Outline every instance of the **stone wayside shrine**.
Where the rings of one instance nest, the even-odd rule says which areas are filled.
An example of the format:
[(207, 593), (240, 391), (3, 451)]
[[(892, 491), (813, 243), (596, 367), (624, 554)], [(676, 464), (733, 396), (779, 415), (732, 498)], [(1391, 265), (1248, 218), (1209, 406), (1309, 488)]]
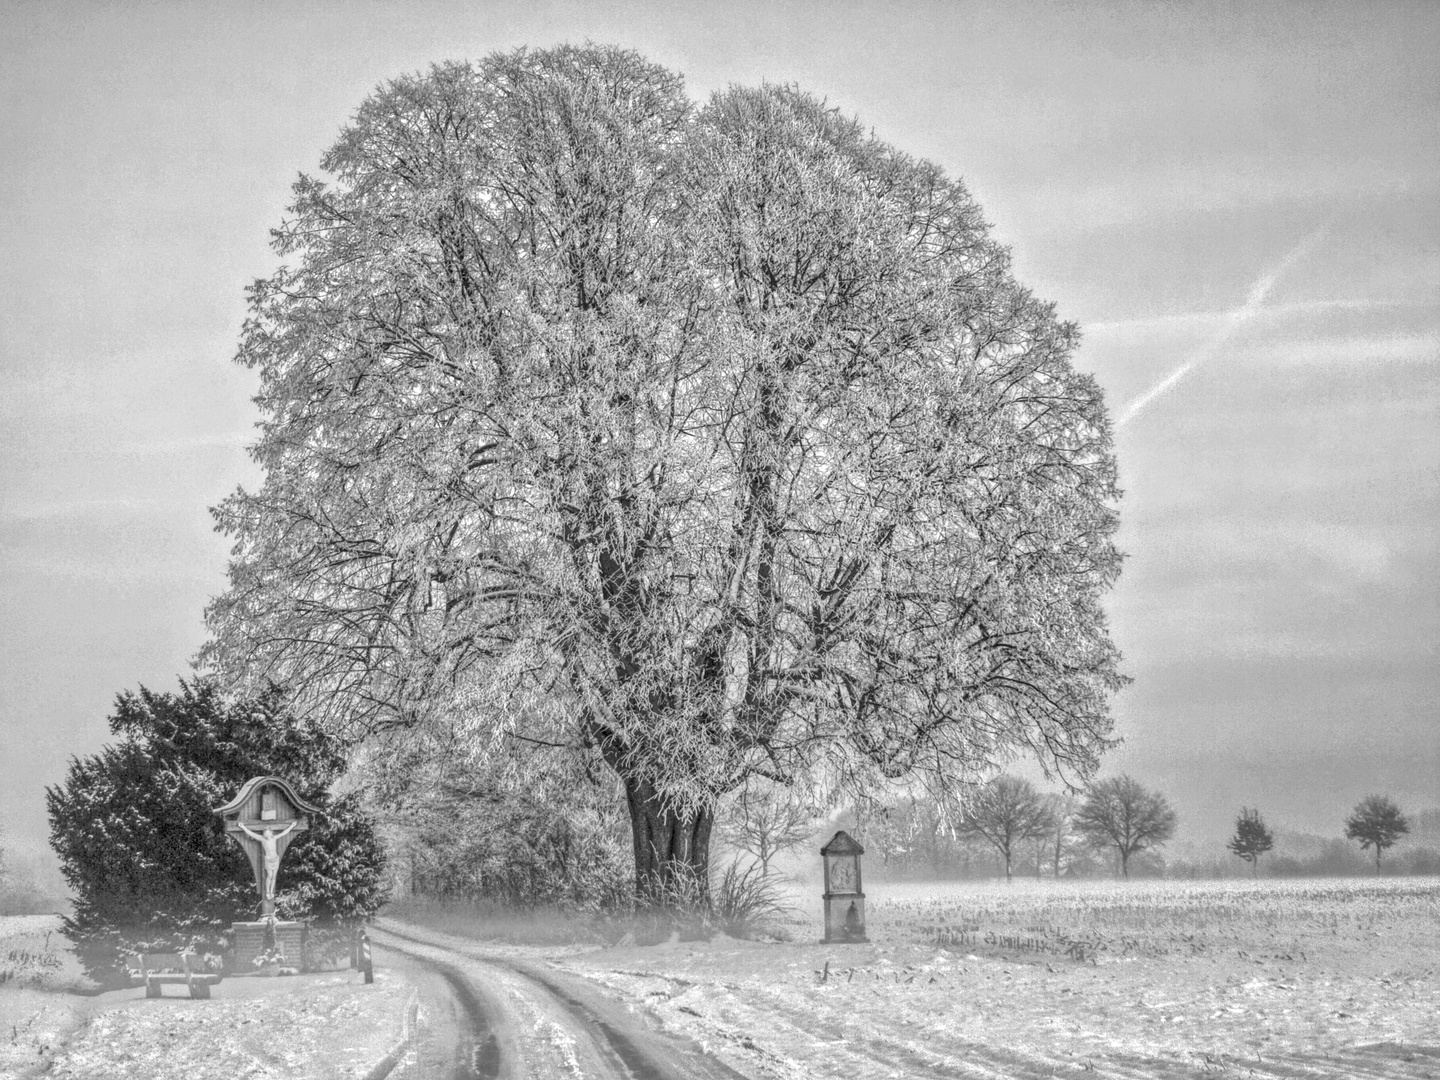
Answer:
[(213, 811), (222, 817), (226, 834), (237, 842), (250, 860), (260, 899), (260, 922), (233, 922), (234, 950), (231, 965), (233, 974), (256, 972), (256, 959), (262, 956), (277, 957), (276, 965), (300, 970), (303, 965), (304, 925), (297, 921), (276, 920), (274, 894), (280, 861), (293, 838), (309, 828), (309, 814), (319, 813), (319, 808), (302, 800), (287, 781), (278, 777), (266, 776), (251, 778), (240, 789), (234, 799)]
[(844, 831), (840, 831), (820, 850), (824, 871), (824, 907), (825, 943), (862, 943), (869, 940), (866, 935), (860, 857), (865, 849)]

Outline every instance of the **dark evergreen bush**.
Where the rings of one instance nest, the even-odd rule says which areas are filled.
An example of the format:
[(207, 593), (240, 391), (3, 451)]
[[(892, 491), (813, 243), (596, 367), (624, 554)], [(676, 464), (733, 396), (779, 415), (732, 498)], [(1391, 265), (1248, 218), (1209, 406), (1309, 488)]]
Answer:
[(105, 983), (117, 976), (124, 952), (193, 950), (219, 958), (231, 922), (257, 918), (258, 904), (251, 867), (237, 845), (225, 836), (214, 809), (232, 797), (243, 782), (256, 775), (278, 775), (292, 781), (301, 797), (322, 808), (286, 853), (277, 884), (277, 911), (284, 918), (306, 918), (342, 925), (372, 914), (383, 902), (383, 850), (372, 821), (362, 811), (355, 796), (332, 797), (327, 790), (346, 767), (341, 746), (314, 725), (286, 713), (279, 692), (251, 701), (226, 703), (212, 684), (180, 682), (180, 693), (122, 692), (109, 728), (121, 740), (91, 757), (72, 759), (66, 781), (46, 791), (52, 842), (76, 898), (65, 928), (91, 975)]

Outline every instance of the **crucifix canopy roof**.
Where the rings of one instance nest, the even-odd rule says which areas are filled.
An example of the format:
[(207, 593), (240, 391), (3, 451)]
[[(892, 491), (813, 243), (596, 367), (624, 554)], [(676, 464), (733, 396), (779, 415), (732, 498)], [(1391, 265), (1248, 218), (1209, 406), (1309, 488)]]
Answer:
[(297, 810), (308, 813), (320, 813), (320, 808), (301, 799), (290, 783), (282, 778), (271, 776), (259, 776), (247, 781), (231, 801), (213, 811), (222, 816), (237, 814), (256, 789), (263, 785), (273, 785), (280, 788)]

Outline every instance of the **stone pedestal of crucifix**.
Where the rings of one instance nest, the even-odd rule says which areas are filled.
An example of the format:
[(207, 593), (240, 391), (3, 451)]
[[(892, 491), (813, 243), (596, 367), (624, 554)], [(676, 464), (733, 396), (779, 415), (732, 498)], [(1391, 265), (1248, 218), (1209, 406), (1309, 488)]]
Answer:
[(309, 828), (309, 816), (319, 809), (301, 799), (290, 784), (281, 778), (264, 776), (247, 781), (232, 800), (214, 811), (223, 818), (225, 831), (246, 853), (253, 870), (260, 901), (261, 921), (231, 923), (235, 941), (232, 969), (239, 975), (254, 970), (256, 958), (282, 956), (288, 967), (303, 968), (304, 925), (297, 921), (278, 920), (275, 916), (275, 889), (281, 860), (292, 839)]

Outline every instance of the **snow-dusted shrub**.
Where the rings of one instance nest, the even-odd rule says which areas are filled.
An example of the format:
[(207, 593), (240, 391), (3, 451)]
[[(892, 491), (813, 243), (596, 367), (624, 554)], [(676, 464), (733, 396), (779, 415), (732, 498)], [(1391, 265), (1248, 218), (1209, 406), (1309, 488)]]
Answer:
[(124, 954), (132, 951), (222, 953), (231, 921), (256, 918), (256, 894), (250, 865), (238, 847), (225, 836), (213, 808), (227, 801), (244, 781), (256, 775), (282, 775), (294, 783), (304, 799), (322, 808), (286, 854), (280, 870), (277, 908), (282, 917), (346, 921), (366, 917), (380, 906), (383, 852), (373, 824), (353, 796), (332, 799), (327, 789), (344, 771), (343, 747), (313, 725), (286, 713), (278, 692), (250, 702), (226, 703), (210, 683), (181, 684), (180, 693), (120, 693), (109, 727), (120, 740), (93, 756), (73, 759), (65, 781), (47, 791), (52, 843), (74, 894), (74, 913), (64, 925), (90, 975), (104, 982), (119, 975)]
[(750, 937), (765, 923), (784, 914), (789, 908), (774, 880), (764, 873), (762, 867), (755, 863), (742, 867), (737, 859), (727, 866), (712, 890), (713, 916), (717, 928), (732, 937)]

